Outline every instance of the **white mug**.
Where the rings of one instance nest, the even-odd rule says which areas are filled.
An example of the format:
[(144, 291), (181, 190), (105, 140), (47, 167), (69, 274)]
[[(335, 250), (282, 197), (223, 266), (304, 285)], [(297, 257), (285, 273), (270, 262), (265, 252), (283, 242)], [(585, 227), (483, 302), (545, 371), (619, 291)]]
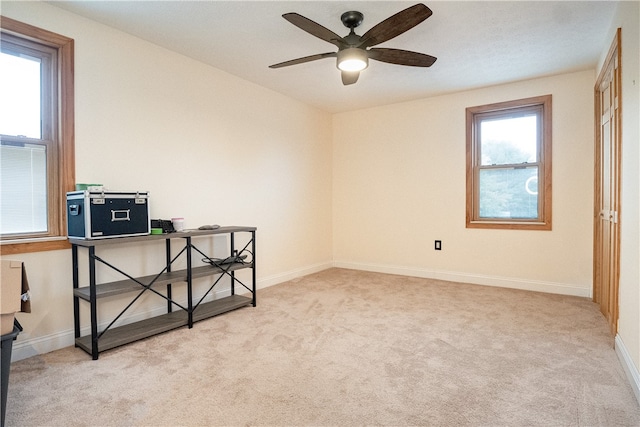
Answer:
[(180, 231), (184, 230), (184, 218), (172, 218), (171, 220), (175, 231)]

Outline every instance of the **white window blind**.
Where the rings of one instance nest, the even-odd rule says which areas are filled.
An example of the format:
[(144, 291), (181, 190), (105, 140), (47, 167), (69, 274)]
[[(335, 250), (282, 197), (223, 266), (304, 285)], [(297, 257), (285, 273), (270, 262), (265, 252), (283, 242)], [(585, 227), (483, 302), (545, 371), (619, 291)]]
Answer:
[(47, 180), (46, 147), (42, 145), (30, 144), (21, 145), (0, 145), (0, 232), (4, 234), (25, 233), (38, 233), (47, 231)]

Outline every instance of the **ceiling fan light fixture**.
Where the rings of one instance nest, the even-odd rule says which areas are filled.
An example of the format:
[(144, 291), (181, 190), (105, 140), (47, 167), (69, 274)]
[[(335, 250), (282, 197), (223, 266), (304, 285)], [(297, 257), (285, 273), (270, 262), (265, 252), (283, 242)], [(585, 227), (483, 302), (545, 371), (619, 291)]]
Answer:
[(349, 48), (338, 51), (337, 56), (337, 68), (343, 71), (347, 71), (352, 72), (361, 71), (368, 67), (368, 55), (364, 49), (356, 48)]
[(323, 26), (295, 12), (283, 14), (283, 18), (307, 33), (331, 44), (338, 48), (337, 52), (333, 51), (295, 59), (268, 66), (272, 68), (279, 68), (308, 62), (331, 57), (337, 58), (336, 65), (341, 72), (342, 84), (351, 85), (357, 82), (361, 71), (367, 68), (369, 59), (391, 64), (419, 67), (430, 67), (438, 58), (421, 53), (397, 49), (374, 47), (398, 36), (413, 28), (432, 15), (432, 11), (424, 4), (418, 3), (395, 14), (373, 26), (361, 36), (355, 33), (355, 28), (359, 27), (363, 20), (363, 13), (355, 11), (348, 11), (341, 15), (341, 21), (350, 31), (347, 36), (342, 37)]

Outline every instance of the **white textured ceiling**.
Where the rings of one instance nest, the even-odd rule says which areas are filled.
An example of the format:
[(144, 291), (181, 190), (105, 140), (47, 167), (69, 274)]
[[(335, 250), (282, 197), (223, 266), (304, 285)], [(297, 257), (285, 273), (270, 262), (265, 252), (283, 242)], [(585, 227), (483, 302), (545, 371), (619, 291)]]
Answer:
[(360, 35), (384, 19), (416, 3), (403, 1), (338, 1), (56, 1), (51, 4), (110, 26), (216, 67), (229, 73), (329, 112), (340, 112), (399, 102), (452, 92), (555, 74), (595, 68), (600, 55), (608, 44), (606, 37), (616, 6), (615, 1), (424, 1), (434, 13), (430, 18), (407, 32), (378, 46), (410, 50), (437, 56), (437, 62), (430, 68), (407, 67), (372, 61), (355, 85), (343, 86), (333, 57), (279, 69), (267, 68), (272, 64), (313, 54), (335, 51), (335, 46), (314, 37), (284, 20), (281, 15), (288, 12), (296, 12), (341, 35), (349, 34), (339, 19), (343, 11), (356, 10), (364, 13), (364, 22), (355, 31)]

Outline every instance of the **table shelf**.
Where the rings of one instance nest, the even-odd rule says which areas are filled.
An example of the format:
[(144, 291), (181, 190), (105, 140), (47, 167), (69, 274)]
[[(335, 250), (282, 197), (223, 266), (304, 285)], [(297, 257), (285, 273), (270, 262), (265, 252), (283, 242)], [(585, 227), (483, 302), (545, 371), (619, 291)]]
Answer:
[[(142, 291), (143, 285), (147, 286), (153, 282), (152, 286), (155, 287), (172, 283), (187, 282), (188, 276), (188, 269), (174, 271), (163, 273), (159, 275), (149, 275), (137, 278), (136, 281), (131, 279), (127, 279), (95, 285), (97, 299), (137, 291)], [(201, 266), (192, 268), (192, 278), (200, 278), (223, 273), (226, 271), (230, 272), (248, 268), (253, 268), (253, 263), (233, 263), (220, 267), (209, 265)], [(74, 295), (89, 302), (91, 286), (87, 286), (74, 289)]]
[[(76, 346), (91, 354), (94, 360), (98, 359), (99, 353), (122, 345), (185, 326), (191, 328), (195, 322), (250, 305), (256, 306), (255, 227), (235, 227), (222, 227), (215, 230), (191, 230), (163, 235), (136, 236), (95, 240), (69, 239), (72, 246), (74, 314), (75, 340)], [(108, 245), (157, 240), (165, 240), (166, 250), (166, 266), (157, 274), (134, 277), (123, 272), (96, 255), (96, 248)], [(225, 264), (218, 266), (210, 265), (192, 266), (192, 251), (203, 254), (192, 242), (192, 237), (226, 234), (230, 235), (229, 256), (249, 251), (251, 256), (249, 261)], [(147, 292), (152, 292), (167, 300), (167, 313), (147, 319), (118, 326), (113, 326), (133, 304), (141, 294)], [(98, 299), (136, 293), (126, 307), (111, 322), (103, 331), (98, 332)], [(229, 296), (205, 302), (196, 302), (193, 297), (193, 279), (209, 276), (219, 276), (199, 300), (204, 301), (222, 277), (229, 277), (231, 286)], [(97, 261), (124, 275), (125, 279), (104, 283), (96, 283), (95, 271)], [(176, 261), (171, 255), (171, 240), (179, 239), (185, 243), (179, 254), (186, 257), (187, 268), (169, 272), (172, 263)], [(80, 288), (78, 252), (79, 248), (87, 248), (89, 265), (89, 285)], [(80, 300), (90, 303), (90, 318), (91, 334), (81, 336)], [(180, 282), (186, 283), (187, 299), (187, 306), (183, 307), (173, 299), (171, 285)], [(234, 272), (244, 269), (251, 269), (251, 283), (249, 286), (237, 279)], [(239, 251), (236, 247), (235, 233), (248, 233), (248, 242)], [(235, 283), (240, 284), (249, 291), (250, 297), (235, 294)], [(173, 311), (175, 307), (181, 308)]]

